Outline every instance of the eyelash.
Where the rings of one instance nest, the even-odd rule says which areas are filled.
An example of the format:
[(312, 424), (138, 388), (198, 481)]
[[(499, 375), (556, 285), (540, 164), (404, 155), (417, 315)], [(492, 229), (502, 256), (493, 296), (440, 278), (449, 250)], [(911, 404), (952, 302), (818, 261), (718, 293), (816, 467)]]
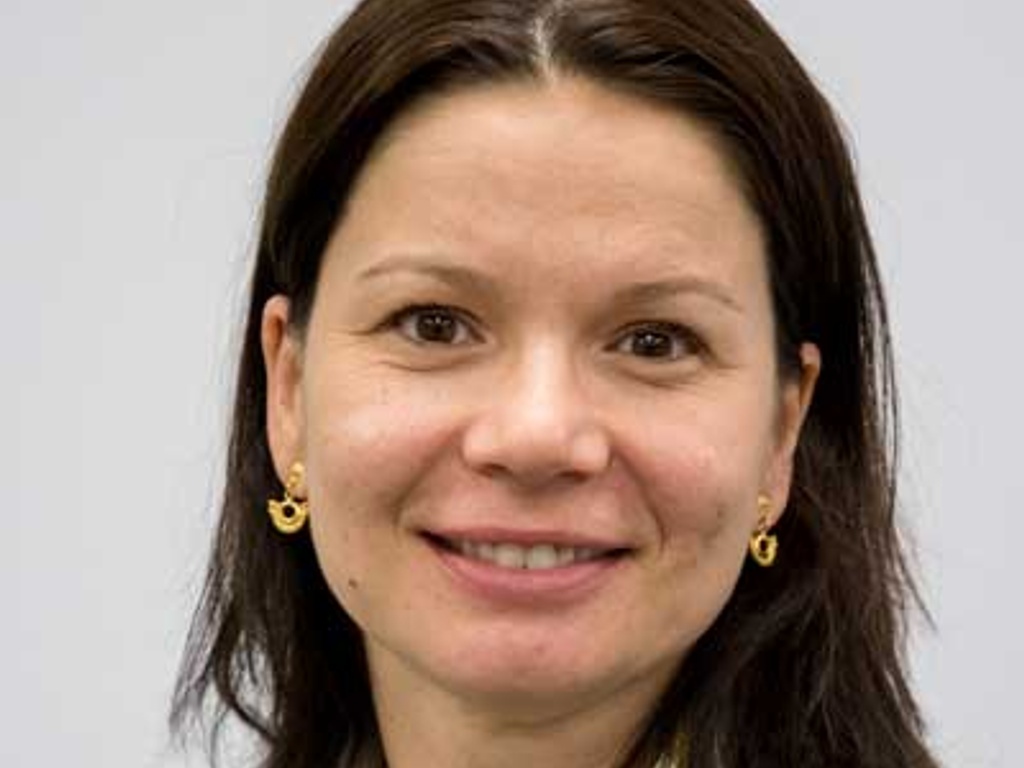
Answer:
[[(416, 344), (423, 345), (431, 345), (460, 346), (471, 341), (480, 339), (480, 335), (473, 330), (471, 319), (463, 312), (449, 306), (434, 304), (408, 306), (392, 314), (385, 323), (385, 328), (398, 331), (406, 339)], [(416, 322), (420, 318), (432, 316), (459, 324), (466, 338), (460, 341), (445, 341), (417, 338), (412, 331), (403, 327), (410, 321)]]
[[(698, 336), (690, 329), (675, 322), (656, 321), (636, 324), (619, 337), (611, 347), (617, 351), (623, 351), (642, 359), (660, 362), (675, 362), (684, 358), (702, 354), (706, 349)], [(649, 335), (656, 338), (660, 337), (659, 341), (668, 340), (670, 347), (674, 352), (670, 355), (650, 355), (638, 354), (634, 351), (624, 350), (623, 346), (631, 341), (636, 341), (644, 335)]]
[[(460, 346), (482, 338), (473, 327), (473, 318), (466, 313), (450, 306), (437, 304), (410, 305), (392, 314), (384, 324), (384, 328), (396, 331), (409, 341), (418, 345)], [(674, 362), (686, 357), (702, 354), (705, 350), (705, 346), (696, 334), (685, 326), (672, 322), (655, 321), (636, 324), (626, 329), (608, 349), (631, 354), (637, 358), (661, 362)], [(419, 321), (430, 316), (455, 324), (456, 340), (423, 339), (417, 336)], [(635, 343), (645, 333), (654, 338), (648, 340), (663, 343), (667, 338), (672, 355), (648, 355), (632, 352), (624, 347), (631, 342)]]

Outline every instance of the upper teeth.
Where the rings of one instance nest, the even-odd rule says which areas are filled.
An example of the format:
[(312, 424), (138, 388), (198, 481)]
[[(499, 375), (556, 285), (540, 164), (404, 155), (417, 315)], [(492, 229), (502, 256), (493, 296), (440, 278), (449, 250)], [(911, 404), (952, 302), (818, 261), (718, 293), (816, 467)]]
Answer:
[(535, 570), (550, 569), (570, 564), (594, 559), (602, 554), (602, 550), (586, 547), (561, 546), (552, 544), (541, 544), (530, 546), (524, 546), (508, 543), (497, 543), (458, 541), (453, 543), (456, 549), (465, 556), (493, 563), (506, 568)]

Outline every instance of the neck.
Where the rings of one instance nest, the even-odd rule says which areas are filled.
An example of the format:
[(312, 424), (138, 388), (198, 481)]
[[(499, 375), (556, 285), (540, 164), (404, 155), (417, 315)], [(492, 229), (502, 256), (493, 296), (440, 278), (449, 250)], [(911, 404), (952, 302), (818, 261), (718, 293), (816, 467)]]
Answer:
[(496, 702), (486, 697), (467, 699), (440, 686), (423, 682), (423, 678), (384, 651), (371, 660), (374, 702), (389, 768), (620, 768), (661, 691), (647, 684), (628, 686), (582, 701), (577, 698), (572, 704), (526, 699)]

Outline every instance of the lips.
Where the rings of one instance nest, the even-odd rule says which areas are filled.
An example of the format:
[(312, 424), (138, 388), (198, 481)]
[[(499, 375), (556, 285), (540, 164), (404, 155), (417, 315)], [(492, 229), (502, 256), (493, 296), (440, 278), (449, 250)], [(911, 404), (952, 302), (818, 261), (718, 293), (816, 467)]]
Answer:
[(505, 604), (509, 602), (533, 605), (579, 599), (610, 577), (627, 558), (631, 548), (598, 538), (561, 532), (519, 531), (490, 528), (439, 532), (424, 532), (424, 536), (456, 581), (475, 595)]
[(473, 599), (504, 609), (514, 607), (530, 610), (565, 608), (580, 604), (609, 584), (628, 562), (632, 549), (590, 537), (557, 532), (511, 531), (504, 528), (467, 531), (424, 532), (423, 536), (454, 588)]

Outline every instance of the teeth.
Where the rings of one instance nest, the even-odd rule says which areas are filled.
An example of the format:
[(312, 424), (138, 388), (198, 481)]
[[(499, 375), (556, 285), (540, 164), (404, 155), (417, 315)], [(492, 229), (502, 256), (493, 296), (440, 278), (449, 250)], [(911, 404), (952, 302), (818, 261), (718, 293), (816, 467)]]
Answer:
[(494, 560), (497, 564), (507, 568), (524, 568), (526, 560), (526, 551), (521, 547), (510, 544), (497, 544), (494, 549)]
[(551, 545), (542, 545), (529, 548), (526, 552), (525, 561), (525, 567), (531, 570), (544, 569), (549, 569), (555, 567), (558, 562), (558, 555), (555, 547)]
[(526, 547), (509, 543), (496, 543), (461, 541), (454, 541), (451, 545), (466, 557), (493, 563), (505, 568), (531, 570), (545, 570), (595, 559), (603, 554), (601, 550), (585, 547), (558, 546), (553, 544), (542, 544)]

